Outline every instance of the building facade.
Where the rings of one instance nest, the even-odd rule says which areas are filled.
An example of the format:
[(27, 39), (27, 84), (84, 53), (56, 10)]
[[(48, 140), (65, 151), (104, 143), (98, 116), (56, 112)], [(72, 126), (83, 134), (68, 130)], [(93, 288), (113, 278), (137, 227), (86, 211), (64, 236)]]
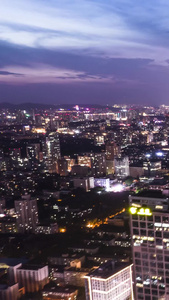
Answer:
[(129, 265), (125, 267), (117, 268), (116, 267), (113, 261), (108, 261), (107, 263), (103, 264), (97, 269), (93, 271), (86, 276), (85, 277), (85, 282), (86, 300), (111, 300), (109, 299), (118, 300), (134, 300), (133, 296), (132, 275), (132, 265)]
[(45, 285), (49, 282), (48, 276), (49, 276), (48, 266), (41, 267), (39, 266), (28, 265), (17, 269), (16, 272), (17, 280), (20, 286), (24, 286), (25, 287), (25, 291), (29, 293), (33, 293), (43, 289)]
[(37, 200), (35, 199), (31, 199), (29, 194), (25, 196), (23, 196), (22, 199), (18, 200), (15, 201), (15, 208), (17, 216), (17, 228), (19, 233), (23, 233), (27, 231), (27, 232), (31, 231), (35, 231), (35, 229), (38, 223), (38, 215)]
[(60, 143), (59, 136), (57, 132), (51, 132), (46, 139), (46, 162), (47, 168), (49, 172), (50, 173), (54, 173), (58, 172), (58, 161), (61, 157), (60, 147)]
[(19, 298), (19, 287), (18, 283), (16, 283), (10, 286), (4, 284), (2, 285), (1, 283), (0, 288), (0, 299), (3, 300), (18, 300)]
[(129, 171), (129, 161), (128, 157), (121, 157), (119, 158), (115, 158), (114, 162), (115, 164), (115, 175), (120, 178), (124, 178), (128, 176), (129, 176), (130, 172)]
[(120, 154), (120, 150), (116, 143), (114, 142), (107, 142), (106, 145), (106, 160), (114, 160), (114, 158), (118, 156)]
[(169, 299), (169, 208), (169, 202), (168, 198), (157, 198), (129, 196), (130, 208), (130, 219), (132, 242), (133, 256), (135, 293), (136, 299), (148, 300)]

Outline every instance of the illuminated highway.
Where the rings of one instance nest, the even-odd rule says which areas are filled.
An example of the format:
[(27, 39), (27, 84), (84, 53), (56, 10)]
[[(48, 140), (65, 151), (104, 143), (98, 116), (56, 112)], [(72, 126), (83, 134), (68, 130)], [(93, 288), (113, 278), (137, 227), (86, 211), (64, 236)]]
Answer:
[(103, 220), (98, 221), (98, 220), (95, 222), (90, 221), (86, 226), (87, 227), (93, 229), (96, 227), (98, 227), (102, 224), (108, 224), (108, 220), (109, 218), (113, 218), (118, 215), (119, 215), (124, 212), (125, 212), (125, 208), (123, 208), (123, 209), (114, 214), (107, 217)]

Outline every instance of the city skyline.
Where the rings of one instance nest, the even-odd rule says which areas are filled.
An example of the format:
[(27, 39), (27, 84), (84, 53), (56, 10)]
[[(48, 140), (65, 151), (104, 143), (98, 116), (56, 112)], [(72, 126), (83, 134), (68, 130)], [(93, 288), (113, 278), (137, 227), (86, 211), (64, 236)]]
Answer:
[(111, 1), (104, 3), (99, 0), (95, 1), (36, 1), (32, 1), (9, 0), (4, 3), (0, 13), (0, 91), (1, 95), (0, 102), (10, 102), (14, 103), (29, 102), (58, 104), (63, 103), (96, 103), (101, 104), (130, 103), (154, 105), (167, 104), (169, 91), (168, 82), (169, 73), (168, 64), (168, 23), (167, 13), (169, 6), (165, 1), (153, 1), (138, 3), (134, 3), (130, 0)]
[(25, 300), (50, 300), (54, 299), (73, 300), (132, 300), (168, 300), (169, 291), (169, 151), (169, 105), (162, 105), (158, 107), (119, 105), (110, 106), (102, 105), (52, 105), (32, 104), (13, 105), (1, 103), (0, 108), (0, 270), (0, 299)]

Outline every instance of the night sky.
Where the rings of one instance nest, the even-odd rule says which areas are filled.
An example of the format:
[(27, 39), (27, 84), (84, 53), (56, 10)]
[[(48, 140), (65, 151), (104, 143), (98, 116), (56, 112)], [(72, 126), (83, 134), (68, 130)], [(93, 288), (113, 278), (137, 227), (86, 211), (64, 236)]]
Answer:
[(102, 104), (125, 103), (147, 104), (152, 105), (169, 104), (169, 2), (165, 0), (140, 0), (136, 1), (132, 0), (4, 0), (0, 10), (0, 102), (6, 102), (19, 103), (23, 102), (60, 103), (95, 103)]

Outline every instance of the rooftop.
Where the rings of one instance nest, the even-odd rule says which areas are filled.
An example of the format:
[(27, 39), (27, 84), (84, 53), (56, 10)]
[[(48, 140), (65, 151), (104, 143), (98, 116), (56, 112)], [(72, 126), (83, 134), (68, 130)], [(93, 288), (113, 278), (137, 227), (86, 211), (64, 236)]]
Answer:
[(21, 263), (21, 264), (26, 263), (27, 263), (27, 259), (23, 258), (7, 258), (3, 257), (5, 258), (0, 258), (0, 266), (6, 265), (10, 267), (10, 266), (12, 267), (17, 265)]
[(115, 261), (113, 260), (109, 260), (109, 261), (100, 265), (100, 267), (95, 270), (90, 272), (87, 276), (100, 278), (105, 279), (109, 278), (110, 277), (120, 271), (131, 265), (127, 263), (115, 263)]
[(24, 265), (20, 268), (18, 269), (29, 270), (38, 270), (46, 266), (42, 265), (35, 265), (27, 264), (25, 265)]
[[(158, 190), (146, 190), (142, 191), (139, 193), (135, 195), (134, 196), (135, 197), (142, 197), (155, 198), (159, 198), (159, 199), (161, 198), (166, 199), (166, 195), (162, 194), (162, 192)], [(133, 194), (132, 196), (133, 198)]]
[(69, 294), (74, 293), (78, 290), (77, 289), (71, 286), (51, 286), (51, 284), (49, 284), (45, 286), (43, 290), (44, 291), (46, 292), (47, 291), (51, 292), (52, 294), (52, 292), (60, 294), (60, 293)]

